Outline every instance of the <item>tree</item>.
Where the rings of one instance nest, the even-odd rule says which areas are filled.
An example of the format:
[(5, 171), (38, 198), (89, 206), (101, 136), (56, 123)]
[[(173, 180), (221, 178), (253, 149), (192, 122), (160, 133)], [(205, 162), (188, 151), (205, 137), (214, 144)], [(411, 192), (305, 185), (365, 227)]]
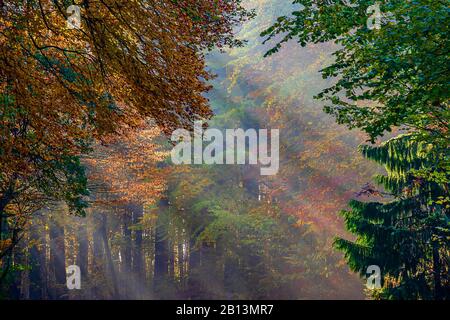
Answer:
[(106, 143), (96, 145), (93, 152), (87, 156), (83, 160), (88, 169), (88, 175), (90, 182), (90, 190), (95, 192), (94, 203), (109, 205), (126, 205), (130, 203), (134, 203), (142, 206), (154, 203), (164, 190), (165, 185), (164, 176), (167, 172), (157, 166), (167, 157), (168, 153), (162, 146), (158, 145), (158, 138), (161, 138), (161, 130), (144, 122), (139, 129), (119, 138), (111, 139)]
[(78, 4), (81, 14), (81, 26), (75, 29), (67, 27), (66, 0), (22, 1), (0, 1), (0, 216), (1, 232), (0, 255), (10, 254), (19, 236), (11, 236), (13, 223), (10, 218), (24, 217), (17, 207), (18, 202), (22, 207), (33, 208), (25, 214), (30, 215), (46, 201), (69, 200), (69, 206), (82, 215), (84, 204), (81, 199), (87, 194), (82, 181), (76, 182), (65, 173), (75, 170), (64, 166), (76, 164), (81, 154), (88, 152), (93, 141), (103, 140), (137, 126), (150, 117), (166, 134), (179, 127), (190, 127), (192, 122), (199, 118), (208, 118), (211, 114), (207, 101), (202, 94), (210, 88), (205, 82), (212, 77), (205, 69), (203, 51), (215, 46), (238, 45), (231, 35), (233, 26), (251, 15), (240, 6), (240, 1), (114, 1), (82, 1)]
[[(326, 101), (325, 111), (335, 116), (338, 123), (345, 124), (350, 128), (359, 128), (365, 131), (373, 142), (380, 136), (396, 127), (402, 126), (414, 132), (424, 140), (436, 145), (436, 163), (426, 171), (437, 181), (449, 182), (450, 169), (448, 148), (450, 111), (449, 104), (449, 68), (450, 64), (448, 52), (449, 13), (447, 1), (421, 0), (417, 1), (387, 0), (382, 1), (362, 0), (297, 0), (293, 3), (303, 6), (289, 16), (279, 17), (276, 23), (262, 33), (268, 41), (280, 33), (284, 34), (281, 41), (265, 55), (273, 54), (278, 51), (283, 43), (294, 38), (303, 46), (307, 44), (333, 41), (340, 46), (334, 53), (335, 62), (322, 70), (323, 77), (337, 78), (334, 84), (316, 96)], [(383, 16), (380, 20), (380, 28), (371, 30), (366, 22), (375, 18), (366, 12), (378, 2)], [(436, 171), (442, 172), (439, 176), (434, 176)]]
[[(95, 146), (94, 150), (84, 161), (88, 169), (89, 185), (92, 195), (93, 209), (99, 211), (106, 210), (116, 215), (122, 228), (120, 237), (122, 245), (120, 251), (121, 255), (122, 291), (122, 297), (131, 297), (131, 292), (135, 293), (136, 297), (140, 297), (140, 283), (144, 276), (142, 241), (142, 224), (143, 212), (145, 208), (154, 204), (162, 195), (165, 188), (164, 176), (168, 170), (158, 167), (168, 154), (158, 143), (161, 138), (161, 130), (147, 123), (142, 123), (139, 129), (117, 139), (110, 139), (107, 144)], [(110, 246), (106, 237), (107, 229), (106, 218), (101, 223), (105, 248), (109, 253)], [(109, 263), (109, 269), (113, 271), (113, 264)], [(114, 272), (113, 282), (117, 281)], [(105, 213), (96, 213), (103, 216)]]
[(84, 167), (82, 166), (78, 157), (66, 157), (59, 161), (53, 160), (46, 161), (36, 158), (34, 176), (30, 176), (25, 180), (20, 180), (24, 177), (17, 172), (8, 177), (4, 171), (2, 177), (7, 177), (3, 182), (8, 181), (7, 188), (3, 194), (0, 203), (0, 259), (2, 259), (0, 278), (0, 284), (10, 268), (11, 258), (15, 245), (20, 241), (23, 236), (23, 232), (27, 227), (29, 223), (31, 215), (44, 206), (55, 202), (55, 199), (60, 199), (66, 202), (71, 212), (83, 215), (85, 209), (87, 205), (83, 197), (87, 195), (87, 182), (84, 172)]
[(366, 187), (362, 193), (368, 195), (384, 195), (388, 201), (380, 202), (363, 202), (354, 200), (350, 202), (351, 210), (342, 212), (348, 230), (358, 237), (354, 242), (339, 238), (335, 242), (335, 247), (343, 251), (351, 269), (365, 276), (368, 265), (379, 265), (383, 278), (383, 288), (371, 292), (374, 297), (384, 299), (448, 299), (450, 295), (450, 281), (448, 274), (450, 267), (450, 223), (449, 206), (438, 200), (444, 198), (446, 191), (435, 181), (417, 178), (412, 172), (426, 166), (433, 161), (430, 151), (434, 146), (415, 140), (413, 135), (402, 135), (388, 141), (377, 147), (367, 146), (361, 147), (364, 156), (381, 164), (387, 170), (387, 175), (378, 175), (375, 180), (385, 189), (383, 193), (371, 187)]
[[(396, 200), (391, 203), (371, 203), (351, 202), (352, 210), (344, 213), (348, 229), (360, 236), (355, 243), (338, 240), (336, 246), (346, 253), (350, 267), (363, 274), (368, 262), (383, 265), (392, 280), (388, 285), (395, 289), (382, 291), (380, 297), (398, 298), (417, 297), (428, 298), (432, 296), (439, 299), (445, 296), (441, 288), (446, 280), (440, 276), (442, 272), (441, 265), (448, 257), (448, 245), (441, 239), (448, 230), (448, 208), (450, 201), (448, 185), (450, 181), (449, 124), (450, 115), (448, 86), (449, 78), (448, 2), (425, 0), (412, 1), (390, 0), (379, 1), (365, 0), (295, 0), (294, 4), (302, 6), (290, 16), (279, 17), (275, 23), (261, 34), (267, 42), (282, 33), (281, 40), (265, 54), (270, 55), (278, 51), (285, 42), (295, 38), (303, 47), (310, 43), (333, 42), (338, 45), (333, 55), (335, 60), (321, 71), (323, 77), (333, 79), (333, 84), (319, 93), (316, 98), (326, 101), (325, 111), (335, 116), (338, 123), (347, 125), (349, 129), (358, 128), (368, 134), (370, 142), (374, 143), (387, 132), (400, 128), (409, 132), (408, 139), (401, 136), (379, 147), (366, 147), (362, 150), (366, 156), (383, 164), (388, 170), (388, 176), (380, 181)], [(421, 244), (415, 256), (409, 256), (400, 247), (408, 239)], [(430, 284), (429, 274), (434, 273), (434, 284)], [(403, 291), (408, 285), (412, 285), (410, 293)]]
[(57, 221), (53, 220), (50, 226), (50, 233), (49, 231), (50, 239), (50, 264), (52, 268), (51, 273), (54, 279), (52, 279), (53, 285), (51, 296), (54, 299), (62, 299), (66, 283), (66, 264), (65, 239), (65, 231), (63, 225)]

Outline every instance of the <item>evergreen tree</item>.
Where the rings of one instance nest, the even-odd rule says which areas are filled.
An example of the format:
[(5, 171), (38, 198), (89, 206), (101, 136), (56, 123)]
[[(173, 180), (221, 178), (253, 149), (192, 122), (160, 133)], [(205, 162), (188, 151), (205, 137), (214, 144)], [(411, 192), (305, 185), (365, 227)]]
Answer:
[(381, 289), (372, 291), (372, 296), (381, 299), (448, 299), (450, 295), (450, 282), (448, 277), (450, 244), (449, 207), (443, 199), (448, 195), (447, 185), (417, 177), (417, 172), (432, 165), (436, 160), (434, 156), (434, 146), (415, 140), (412, 135), (401, 135), (378, 146), (362, 146), (361, 151), (364, 156), (384, 166), (388, 175), (377, 175), (375, 181), (385, 189), (383, 193), (371, 187), (366, 187), (363, 193), (387, 197), (388, 201), (372, 202), (363, 202), (354, 200), (350, 202), (350, 210), (342, 212), (348, 230), (358, 237), (354, 242), (339, 238), (335, 242), (335, 247), (343, 252), (351, 269), (365, 276), (368, 265), (377, 265), (381, 268), (382, 282)]

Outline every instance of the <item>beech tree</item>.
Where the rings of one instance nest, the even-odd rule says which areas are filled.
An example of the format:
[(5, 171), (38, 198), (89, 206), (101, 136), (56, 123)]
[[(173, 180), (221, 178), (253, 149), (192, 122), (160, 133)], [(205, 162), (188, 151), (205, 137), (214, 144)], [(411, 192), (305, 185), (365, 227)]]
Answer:
[(251, 15), (240, 6), (240, 1), (93, 1), (85, 0), (75, 4), (80, 10), (80, 25), (74, 28), (67, 23), (73, 12), (68, 12), (68, 1), (32, 0), (0, 1), (0, 131), (0, 219), (2, 226), (0, 251), (2, 256), (11, 250), (17, 240), (8, 229), (22, 210), (21, 216), (28, 215), (40, 207), (36, 199), (66, 200), (72, 209), (82, 215), (85, 204), (82, 199), (86, 192), (84, 173), (78, 165), (80, 155), (89, 151), (92, 143), (137, 127), (144, 119), (151, 118), (166, 134), (179, 127), (189, 128), (194, 120), (212, 116), (207, 101), (202, 94), (210, 88), (205, 82), (212, 77), (205, 69), (203, 52), (215, 46), (240, 45), (232, 36), (232, 27)]

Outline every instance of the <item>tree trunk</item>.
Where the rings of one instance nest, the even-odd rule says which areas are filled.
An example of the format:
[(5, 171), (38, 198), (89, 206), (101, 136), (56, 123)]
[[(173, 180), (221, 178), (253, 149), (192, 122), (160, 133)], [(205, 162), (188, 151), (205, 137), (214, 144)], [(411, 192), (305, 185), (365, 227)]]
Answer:
[(139, 204), (133, 206), (132, 220), (132, 224), (134, 229), (134, 240), (132, 265), (133, 283), (134, 288), (133, 292), (135, 293), (134, 299), (140, 299), (144, 293), (145, 274), (144, 269), (143, 252), (142, 248), (143, 236), (143, 232), (140, 223), (143, 216), (143, 206)]
[[(164, 281), (168, 279), (168, 263), (169, 259), (168, 252), (168, 247), (167, 234), (166, 229), (163, 223), (163, 209), (160, 212), (155, 230), (155, 254), (154, 271), (153, 284), (154, 292), (157, 293), (160, 289)], [(160, 200), (160, 208), (164, 208), (167, 206), (167, 202), (164, 200)]]
[[(104, 273), (104, 256), (103, 239), (101, 233), (102, 226), (103, 222), (100, 217), (103, 213), (96, 213), (92, 216), (94, 216), (94, 225), (95, 227), (93, 233), (93, 238), (92, 253), (93, 257), (92, 262), (91, 273), (94, 277), (98, 278), (102, 274)], [(96, 284), (92, 286), (92, 298), (97, 299), (101, 298), (101, 285)]]
[(106, 255), (106, 259), (108, 267), (109, 275), (110, 275), (113, 287), (113, 291), (114, 297), (113, 295), (114, 300), (119, 298), (119, 292), (118, 287), (117, 278), (112, 257), (108, 239), (106, 225), (106, 221), (107, 219), (105, 214), (101, 215), (102, 220), (101, 229), (100, 227), (100, 232), (105, 250)]
[(45, 256), (46, 243), (45, 234), (41, 234), (44, 230), (41, 224), (42, 224), (41, 220), (35, 217), (32, 222), (30, 230), (30, 234), (31, 240), (35, 242), (35, 243), (30, 249), (30, 299), (34, 300), (45, 299), (46, 297), (45, 293), (47, 284), (46, 281), (46, 274), (45, 270), (46, 264), (46, 254)]
[(85, 218), (80, 218), (79, 221), (80, 224), (78, 230), (78, 241), (77, 264), (80, 268), (81, 276), (86, 278), (88, 274), (88, 251), (89, 247), (88, 238), (88, 234), (86, 220)]
[(53, 219), (50, 224), (50, 263), (52, 267), (52, 273), (54, 276), (54, 282), (52, 290), (52, 299), (64, 299), (65, 290), (66, 286), (66, 273), (65, 256), (64, 229), (58, 222)]
[(179, 275), (181, 284), (184, 285), (185, 271), (184, 251), (184, 239), (180, 236), (178, 239), (178, 259)]
[(432, 242), (433, 248), (433, 265), (434, 287), (434, 299), (437, 300), (442, 300), (443, 298), (441, 279), (441, 264), (439, 252), (439, 247), (438, 242), (434, 241)]
[(22, 252), (23, 252), (22, 265), (26, 268), (21, 272), (20, 283), (20, 299), (23, 300), (29, 300), (30, 298), (30, 269), (29, 271), (30, 263), (30, 254), (29, 249), (27, 245), (29, 243), (29, 239), (23, 239), (26, 241), (25, 246), (25, 247)]
[(132, 223), (135, 228), (134, 235), (134, 241), (135, 239), (133, 254), (133, 272), (139, 280), (143, 280), (144, 275), (143, 264), (143, 257), (142, 246), (143, 236), (142, 229), (139, 225), (143, 216), (143, 205), (138, 205), (134, 207), (133, 214), (133, 219)]
[(131, 241), (132, 233), (130, 228), (132, 223), (132, 209), (130, 206), (126, 206), (124, 212), (122, 216), (122, 223), (123, 243), (121, 251), (122, 252), (121, 275), (121, 283), (122, 281), (121, 290), (122, 294), (124, 298), (129, 298), (130, 287), (132, 278), (131, 276), (132, 256), (132, 250)]

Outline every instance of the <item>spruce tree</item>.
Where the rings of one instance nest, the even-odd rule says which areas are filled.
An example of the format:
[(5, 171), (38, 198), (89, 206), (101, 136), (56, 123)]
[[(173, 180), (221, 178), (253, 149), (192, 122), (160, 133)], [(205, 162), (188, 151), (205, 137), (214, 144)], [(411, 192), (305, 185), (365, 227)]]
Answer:
[(449, 227), (449, 206), (444, 199), (448, 198), (448, 186), (420, 177), (417, 173), (433, 165), (436, 159), (432, 145), (416, 141), (413, 135), (401, 135), (378, 146), (362, 146), (361, 151), (364, 156), (384, 166), (387, 174), (375, 176), (376, 183), (383, 187), (384, 191), (378, 191), (370, 187), (365, 188), (364, 193), (380, 196), (382, 201), (365, 202), (354, 200), (350, 201), (350, 209), (341, 213), (345, 220), (347, 229), (356, 236), (356, 241), (351, 241), (340, 238), (335, 240), (335, 246), (338, 250), (343, 251), (350, 268), (362, 276), (366, 276), (367, 266), (378, 265), (381, 271), (382, 287), (371, 292), (373, 298), (384, 299), (448, 299), (450, 295), (450, 282), (448, 277), (450, 232)]

